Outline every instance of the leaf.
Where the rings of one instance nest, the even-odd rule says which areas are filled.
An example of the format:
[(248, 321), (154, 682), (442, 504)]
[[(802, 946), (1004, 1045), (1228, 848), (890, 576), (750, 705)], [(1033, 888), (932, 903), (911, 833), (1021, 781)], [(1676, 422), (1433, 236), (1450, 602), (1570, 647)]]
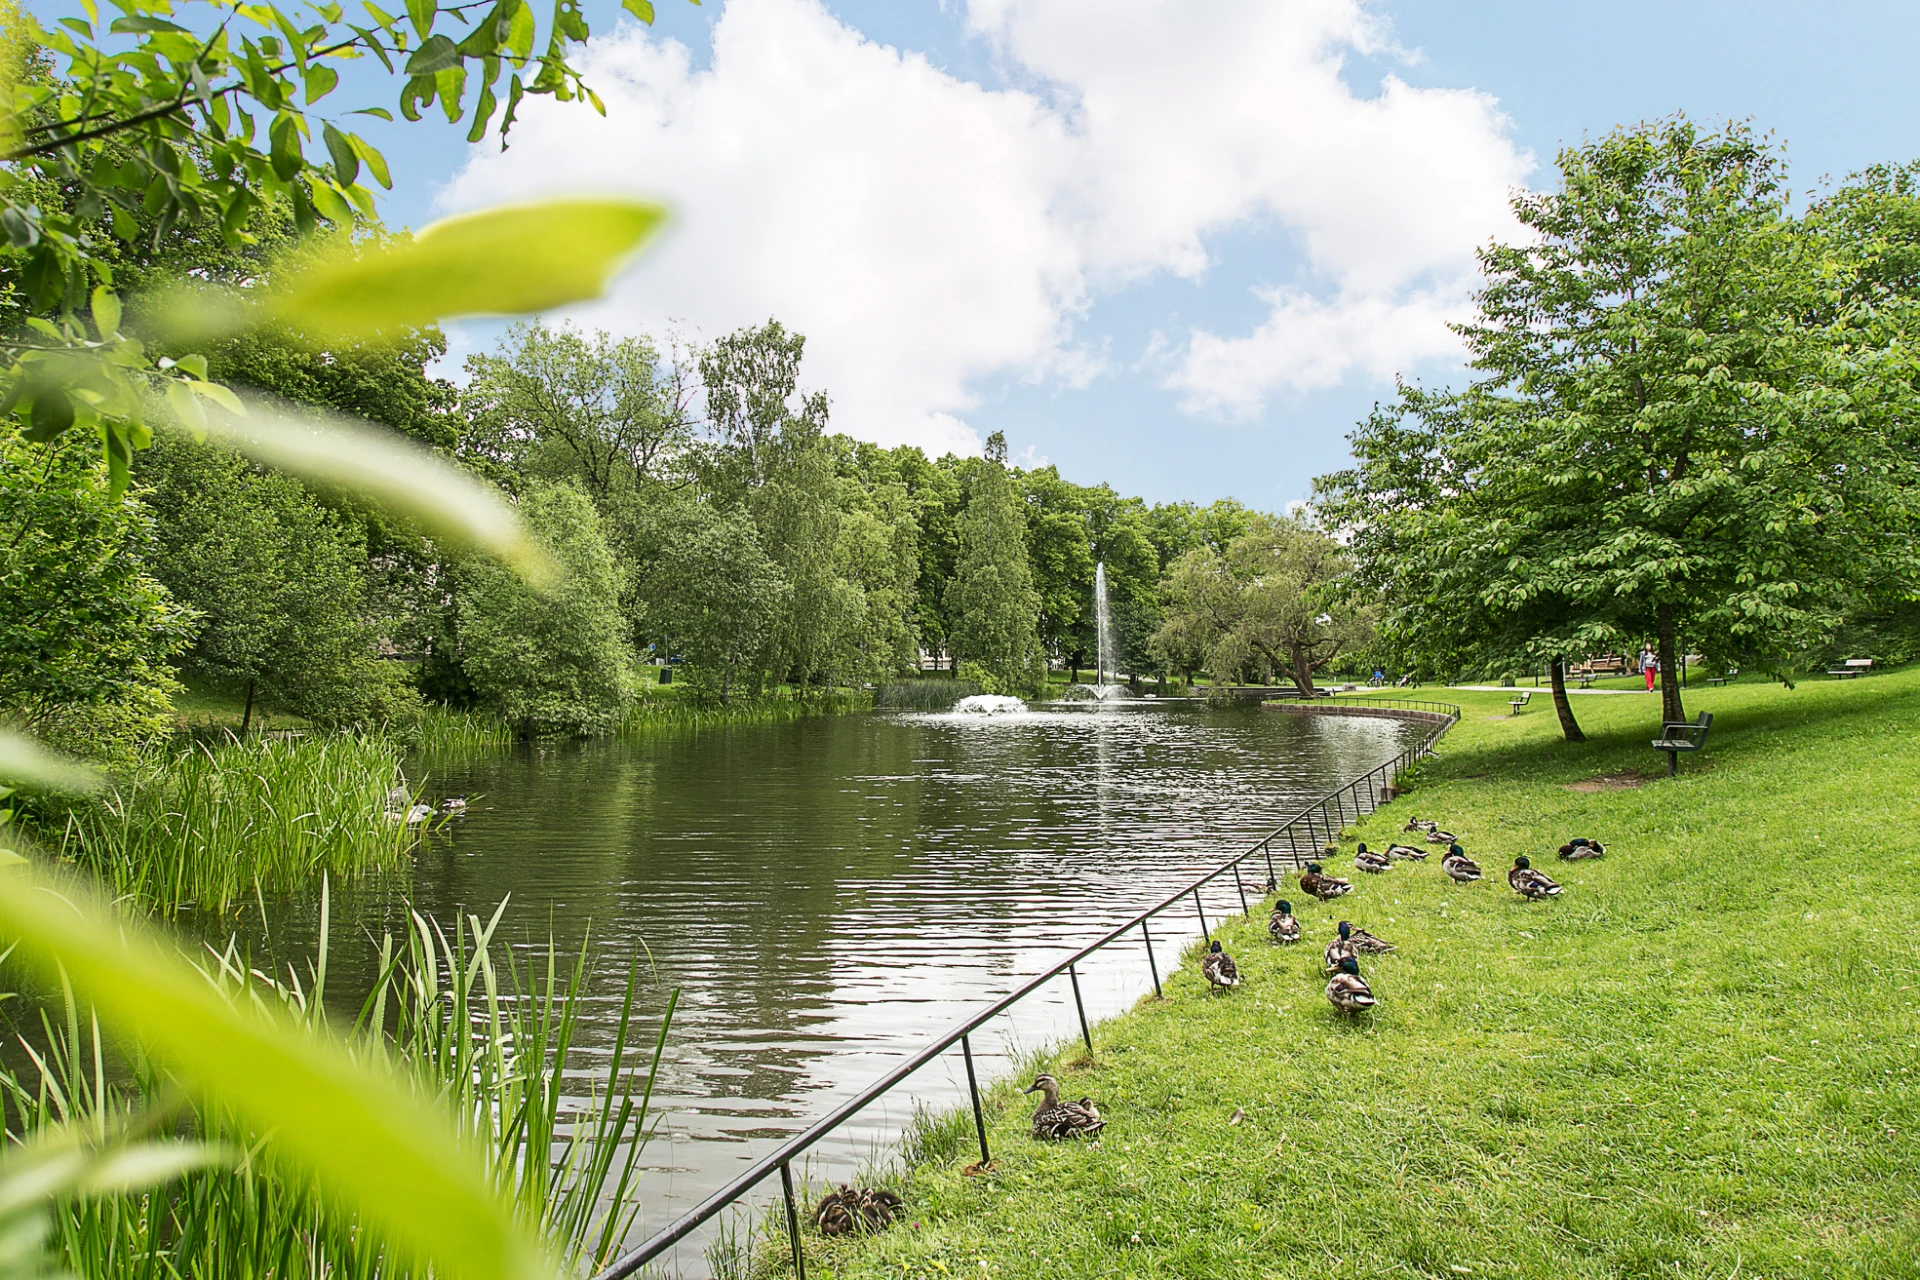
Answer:
[(110, 339), (119, 332), (122, 316), (122, 308), (117, 296), (103, 285), (94, 289), (91, 300), (91, 310), (96, 330), (102, 339)]
[(409, 59), (405, 69), (409, 76), (428, 76), (458, 66), (463, 60), (456, 44), (445, 35), (434, 35), (425, 41)]
[(634, 16), (644, 24), (651, 25), (654, 20), (654, 7), (648, 0), (622, 0), (622, 8)]
[(446, 318), (535, 312), (600, 295), (615, 269), (665, 222), (666, 212), (660, 205), (613, 199), (585, 199), (503, 207), (449, 218), (425, 227), (411, 242), (398, 241), (340, 254), (293, 277), (269, 304), (273, 315), (319, 340), (353, 340), (401, 330)]
[[(529, 535), (499, 491), (399, 436), (249, 393), (244, 417), (217, 411), (203, 415), (208, 432), (260, 462), (322, 484), (337, 485), (422, 524), (448, 545), (475, 549), (500, 557), (533, 585), (545, 585), (556, 573), (544, 550)], [(168, 404), (175, 404), (175, 383), (168, 389)], [(193, 399), (183, 388), (181, 398)]]
[(323, 128), (323, 140), (334, 165), (337, 178), (342, 185), (350, 185), (357, 180), (360, 162), (359, 157), (350, 139), (331, 123), (326, 123)]
[(10, 786), (63, 794), (79, 794), (94, 791), (102, 785), (102, 780), (92, 769), (42, 746), (33, 739), (9, 730), (0, 729), (0, 781)]
[(359, 158), (364, 161), (377, 182), (385, 189), (392, 190), (392, 181), (388, 166), (382, 153), (356, 135), (348, 134), (348, 138)]
[(271, 165), (275, 175), (283, 181), (290, 181), (305, 164), (297, 127), (293, 116), (283, 113), (277, 116), (269, 131), (271, 143)]
[(47, 443), (57, 438), (73, 425), (75, 412), (71, 398), (59, 387), (48, 387), (35, 394), (30, 413), (30, 426), (22, 435), (26, 439), (35, 443)]
[(351, 1207), (398, 1246), (431, 1261), (434, 1274), (483, 1280), (550, 1275), (537, 1242), (516, 1224), (510, 1207), (492, 1189), (470, 1153), (462, 1151), (447, 1118), (376, 1062), (355, 1061), (340, 1045), (293, 1024), (266, 1005), (230, 1002), (145, 927), (91, 902), (79, 888), (44, 880), (23, 867), (0, 870), (0, 930), (18, 941), (16, 957), (66, 981), (96, 1008), (103, 1021), (130, 1035), (185, 1084), (271, 1134), (275, 1154), (310, 1171), (330, 1194)]
[(339, 80), (338, 71), (319, 63), (307, 67), (303, 75), (305, 104), (310, 106), (337, 87)]
[(337, 226), (347, 227), (353, 224), (353, 211), (347, 200), (331, 185), (323, 181), (316, 181), (311, 184), (311, 198), (319, 213)]
[(186, 34), (190, 34), (187, 28), (158, 18), (139, 16), (115, 18), (109, 26), (109, 32), (116, 34), (132, 34), (168, 32)]
[(99, 1158), (80, 1180), (79, 1189), (92, 1194), (137, 1190), (166, 1182), (195, 1169), (234, 1162), (234, 1153), (216, 1145), (182, 1141), (151, 1141), (118, 1148)]

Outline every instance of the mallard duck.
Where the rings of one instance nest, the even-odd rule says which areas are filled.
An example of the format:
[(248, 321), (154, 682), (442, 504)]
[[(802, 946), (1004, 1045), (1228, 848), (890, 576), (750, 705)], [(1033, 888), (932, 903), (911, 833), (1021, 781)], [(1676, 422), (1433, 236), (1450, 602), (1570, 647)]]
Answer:
[(1365, 930), (1356, 927), (1351, 929), (1351, 939), (1355, 952), (1365, 954), (1386, 954), (1397, 950), (1394, 945)]
[(440, 801), (437, 812), (443, 816), (453, 816), (464, 813), (468, 806), (468, 798), (464, 795), (445, 797)]
[(1451, 844), (1448, 851), (1441, 864), (1442, 869), (1448, 876), (1461, 883), (1469, 883), (1482, 879), (1482, 871), (1478, 864), (1467, 858), (1461, 846), (1457, 842)]
[(1263, 894), (1270, 896), (1277, 893), (1279, 888), (1277, 879), (1274, 875), (1270, 874), (1265, 883)]
[(1356, 954), (1356, 948), (1352, 938), (1352, 927), (1349, 922), (1341, 921), (1338, 926), (1338, 936), (1328, 943), (1323, 952), (1326, 971), (1330, 974), (1338, 972), (1342, 962)]
[(1373, 1007), (1377, 1002), (1365, 980), (1361, 977), (1357, 959), (1349, 954), (1341, 960), (1337, 970), (1326, 984), (1326, 996), (1337, 1011), (1351, 1014)]
[(1538, 900), (1560, 894), (1563, 887), (1543, 873), (1531, 867), (1530, 861), (1524, 854), (1517, 857), (1508, 877), (1510, 885), (1515, 892), (1531, 900)]
[(1291, 944), (1300, 941), (1302, 934), (1301, 924), (1292, 914), (1292, 904), (1286, 900), (1281, 900), (1270, 916), (1268, 927), (1270, 939), (1274, 944)]
[(1437, 822), (1415, 818), (1411, 818), (1402, 828), (1402, 832), (1430, 832), (1436, 830), (1438, 826)]
[(1238, 986), (1241, 982), (1237, 967), (1231, 957), (1225, 953), (1220, 942), (1214, 939), (1203, 957), (1201, 966), (1202, 974), (1214, 989), (1224, 990)]
[(1354, 860), (1354, 865), (1357, 870), (1371, 874), (1377, 874), (1390, 870), (1392, 862), (1385, 854), (1369, 850), (1364, 842), (1359, 844)]
[(1605, 848), (1600, 842), (1585, 838), (1576, 838), (1561, 846), (1558, 851), (1559, 857), (1564, 860), (1574, 860), (1598, 858), (1604, 856)]
[(1386, 853), (1389, 858), (1404, 860), (1425, 860), (1429, 855), (1429, 851), (1409, 845), (1394, 843), (1387, 848)]
[(1352, 891), (1352, 884), (1344, 879), (1324, 874), (1320, 863), (1310, 862), (1300, 877), (1299, 883), (1304, 891), (1323, 900), (1329, 900)]
[(827, 1236), (842, 1236), (882, 1230), (891, 1224), (903, 1205), (900, 1197), (889, 1191), (878, 1188), (855, 1188), (843, 1183), (838, 1189), (823, 1197), (813, 1217), (815, 1227)]
[(1059, 1084), (1051, 1074), (1041, 1073), (1023, 1093), (1041, 1091), (1045, 1097), (1032, 1116), (1032, 1132), (1035, 1139), (1056, 1140), (1080, 1136), (1092, 1136), (1100, 1132), (1106, 1122), (1088, 1100), (1063, 1103), (1059, 1101)]
[(1429, 829), (1427, 836), (1427, 842), (1451, 845), (1457, 842), (1457, 836), (1453, 833), (1436, 828)]
[(433, 807), (425, 804), (413, 804), (404, 810), (392, 809), (387, 811), (387, 819), (391, 822), (400, 823), (410, 826), (419, 825), (427, 822), (436, 815)]

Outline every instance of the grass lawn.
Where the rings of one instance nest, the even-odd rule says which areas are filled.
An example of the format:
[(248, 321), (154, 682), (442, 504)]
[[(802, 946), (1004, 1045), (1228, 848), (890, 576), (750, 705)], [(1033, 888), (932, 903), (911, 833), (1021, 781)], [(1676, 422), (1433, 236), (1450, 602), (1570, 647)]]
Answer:
[[(1431, 859), (1372, 878), (1355, 874), (1349, 898), (1323, 905), (1292, 892), (1308, 941), (1284, 951), (1267, 944), (1263, 914), (1221, 930), (1247, 981), (1224, 997), (1205, 994), (1191, 955), (1166, 992), (1096, 1030), (1097, 1061), (1075, 1049), (1047, 1061), (1073, 1097), (1089, 1093), (1110, 1121), (1099, 1146), (1038, 1144), (1025, 1133), (1032, 1103), (997, 1085), (993, 1173), (968, 1178), (970, 1115), (941, 1118), (923, 1132), (904, 1184), (909, 1222), (860, 1244), (809, 1239), (811, 1276), (961, 1276), (1920, 1277), (1920, 669), (1856, 680), (1690, 689), (1686, 709), (1717, 714), (1708, 748), (1671, 781), (1648, 743), (1659, 715), (1654, 698), (1575, 698), (1590, 743), (1562, 743), (1550, 704), (1509, 719), (1504, 694), (1429, 691), (1467, 709), (1411, 792), (1356, 833), (1383, 846), (1410, 814), (1441, 820), (1485, 865), (1487, 881), (1459, 887)], [(1381, 1006), (1358, 1021), (1335, 1016), (1322, 995), (1320, 949), (1342, 917), (1399, 943), (1399, 954), (1362, 961)], [(1504, 871), (1520, 852), (1563, 880), (1563, 898), (1529, 904), (1507, 889)], [(1605, 860), (1562, 865), (1553, 850), (1574, 834), (1605, 841)], [(1642, 774), (1644, 786), (1569, 787)]]

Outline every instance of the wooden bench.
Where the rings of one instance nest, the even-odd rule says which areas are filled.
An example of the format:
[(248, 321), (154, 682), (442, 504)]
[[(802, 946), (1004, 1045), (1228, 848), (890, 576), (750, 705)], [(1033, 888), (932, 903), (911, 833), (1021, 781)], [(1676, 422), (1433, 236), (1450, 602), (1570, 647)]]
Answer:
[(1662, 737), (1652, 741), (1652, 746), (1669, 754), (1669, 776), (1677, 776), (1677, 758), (1680, 751), (1697, 751), (1704, 747), (1713, 718), (1712, 713), (1702, 712), (1692, 724), (1683, 722), (1663, 724)]
[(1711, 686), (1721, 686), (1739, 675), (1739, 669), (1729, 669), (1720, 675), (1706, 678), (1706, 683)]
[(1518, 715), (1529, 703), (1532, 690), (1520, 692), (1517, 697), (1509, 700), (1509, 705), (1512, 710), (1511, 714)]
[(1841, 679), (1868, 674), (1873, 666), (1873, 658), (1851, 658), (1844, 660), (1841, 666), (1829, 669), (1828, 674), (1836, 678)]

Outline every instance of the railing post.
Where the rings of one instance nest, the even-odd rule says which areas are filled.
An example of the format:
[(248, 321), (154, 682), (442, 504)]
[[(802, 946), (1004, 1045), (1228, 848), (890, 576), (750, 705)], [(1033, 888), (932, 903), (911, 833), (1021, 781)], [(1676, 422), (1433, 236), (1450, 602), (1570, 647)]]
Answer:
[(783, 1162), (780, 1167), (789, 1227), (791, 1248), (796, 1280), (805, 1280), (805, 1269), (800, 1222), (789, 1164)]
[(1277, 874), (1274, 867), (1271, 850), (1271, 835), (1261, 844), (1269, 874), (1269, 881), (1277, 885)]
[(1141, 925), (1146, 951), (1155, 988), (1156, 998), (1164, 998), (1157, 969), (1146, 918), (1142, 917)]
[(1094, 1054), (1093, 1044), (1083, 1002), (1076, 966), (1070, 963), (1068, 969), (1080, 1024), (1090, 1061)]
[(1236, 862), (1233, 869), (1236, 885), (1243, 908), (1243, 914), (1250, 914), (1250, 908), (1244, 890), (1244, 885), (1242, 880), (1240, 863)]
[(1203, 930), (1203, 936), (1210, 944), (1211, 940), (1210, 931), (1208, 927), (1200, 894), (1200, 888), (1197, 884), (1193, 891), (1194, 898), (1199, 917)]
[(983, 1112), (968, 1035), (963, 1034), (961, 1040), (974, 1116), (981, 1154), (981, 1167), (983, 1171), (990, 1162), (990, 1156)]

